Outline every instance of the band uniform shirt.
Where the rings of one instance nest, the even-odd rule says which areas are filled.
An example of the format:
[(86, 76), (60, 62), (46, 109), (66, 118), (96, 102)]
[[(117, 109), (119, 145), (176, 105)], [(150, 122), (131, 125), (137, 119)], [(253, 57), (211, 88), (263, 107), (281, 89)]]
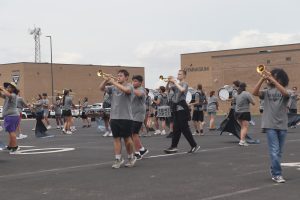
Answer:
[(146, 98), (145, 103), (146, 107), (146, 111), (150, 111), (151, 106), (152, 102), (151, 97), (148, 95)]
[(43, 105), (43, 109), (44, 111), (48, 111), (49, 104), (49, 100), (47, 99), (42, 99)]
[(36, 113), (44, 111), (43, 110), (43, 103), (42, 99), (41, 99), (37, 100), (38, 101), (34, 104), (35, 108), (35, 111)]
[(197, 111), (203, 111), (203, 103), (204, 103), (206, 98), (204, 92), (200, 90), (197, 90), (195, 94), (195, 102), (201, 102), (197, 105), (196, 103), (194, 106), (194, 110)]
[[(174, 98), (173, 102), (176, 103), (177, 103), (183, 100), (186, 100), (186, 98), (188, 90), (188, 84), (185, 82), (180, 82), (179, 85), (184, 88), (184, 92), (182, 92), (175, 86), (177, 85), (172, 84), (170, 87), (171, 91), (172, 89), (174, 93)], [(177, 104), (176, 111), (184, 110), (184, 108), (182, 106), (178, 105)]]
[(242, 93), (236, 95), (235, 97), (236, 103), (235, 112), (240, 112), (238, 113), (245, 112), (250, 112), (250, 103), (254, 103), (254, 100), (252, 96), (249, 92), (245, 91), (240, 92)]
[(4, 96), (5, 101), (4, 99), (3, 112), (3, 117), (10, 116), (19, 116), (20, 114), (17, 108), (17, 95), (13, 93), (12, 93), (10, 97), (6, 96)]
[(82, 111), (85, 112), (87, 111), (88, 107), (88, 101), (85, 101), (82, 105)]
[(73, 98), (72, 97), (67, 95), (66, 97), (65, 95), (65, 102), (64, 100), (63, 110), (71, 110), (73, 104), (72, 100)]
[(61, 105), (61, 101), (60, 100), (56, 100), (56, 102), (54, 104), (54, 109), (55, 115), (61, 115), (62, 114)]
[(277, 88), (273, 87), (269, 87), (266, 89), (261, 91), (261, 94), (260, 99), (264, 99), (264, 111), (262, 115), (262, 123), (261, 127), (265, 129), (270, 129), (287, 130), (288, 126), (288, 119), (287, 110), (288, 112), (287, 105), (291, 94), (290, 92), (288, 97), (282, 95), (281, 93)]
[(217, 112), (217, 101), (218, 101), (217, 97), (213, 95), (214, 96), (209, 97), (208, 99), (207, 108), (207, 112)]
[(19, 113), (21, 113), (24, 107), (27, 107), (26, 103), (25, 103), (23, 98), (19, 96), (17, 96), (17, 108)]
[(135, 90), (139, 90), (143, 95), (139, 97), (134, 94), (133, 93), (132, 105), (132, 109), (133, 121), (139, 122), (143, 122), (145, 118), (146, 112), (146, 96), (145, 89), (142, 87), (140, 87), (135, 89)]
[(236, 103), (236, 97), (238, 94), (238, 92), (235, 88), (232, 92), (232, 98), (231, 105), (231, 109), (234, 109), (235, 111)]
[(133, 119), (132, 110), (132, 105), (133, 87), (132, 85), (128, 83), (125, 87), (129, 88), (131, 91), (131, 93), (130, 94), (126, 94), (122, 91), (117, 88), (118, 87), (112, 86), (106, 86), (105, 90), (111, 97), (111, 106), (110, 119), (122, 119), (131, 120)]
[(293, 91), (290, 97), (290, 99), (288, 104), (288, 108), (291, 109), (297, 109), (297, 101), (298, 95), (294, 92)]
[(158, 95), (158, 99), (160, 102), (158, 106), (158, 107), (161, 106), (168, 106), (168, 98), (167, 94), (163, 93), (162, 93)]

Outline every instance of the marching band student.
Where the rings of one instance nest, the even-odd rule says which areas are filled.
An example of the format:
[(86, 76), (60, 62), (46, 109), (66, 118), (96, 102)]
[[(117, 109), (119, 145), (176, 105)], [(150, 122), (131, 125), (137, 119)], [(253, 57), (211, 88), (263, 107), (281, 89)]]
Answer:
[(146, 94), (146, 98), (145, 102), (146, 108), (146, 112), (145, 116), (144, 125), (146, 130), (146, 134), (143, 136), (150, 136), (151, 134), (149, 133), (150, 123), (147, 122), (150, 121), (151, 123), (151, 108), (152, 100), (150, 96), (149, 95), (149, 89), (147, 88), (145, 88)]
[[(153, 100), (153, 101), (157, 106), (157, 111), (161, 110), (164, 106), (165, 107), (169, 108), (168, 103), (168, 97), (166, 93), (165, 92), (166, 90), (164, 86), (160, 86), (159, 90), (159, 94), (157, 100)], [(157, 134), (165, 135), (166, 133), (166, 120), (171, 116), (164, 116), (164, 115), (168, 113), (161, 113), (157, 112), (157, 119), (162, 122), (161, 123), (162, 131), (159, 130), (159, 124), (157, 128), (158, 128), (154, 134), (156, 135)], [(163, 116), (161, 116), (162, 114)]]
[(145, 105), (146, 98), (146, 94), (144, 89), (142, 86), (143, 81), (143, 77), (139, 75), (136, 75), (132, 77), (132, 84), (134, 88), (133, 92), (132, 107), (133, 122), (132, 123), (132, 137), (135, 147), (135, 157), (139, 160), (143, 158), (149, 151), (143, 147), (139, 136), (139, 132), (141, 128), (145, 118), (146, 110), (146, 103)]
[(20, 121), (19, 115), (20, 115), (18, 110), (17, 107), (17, 96), (16, 94), (18, 89), (16, 84), (13, 82), (9, 83), (5, 82), (7, 83), (4, 83), (4, 87), (0, 86), (0, 97), (4, 99), (3, 112), (4, 121), (4, 125), (5, 131), (9, 133), (9, 143), (6, 149), (10, 151), (11, 155), (12, 154), (16, 153), (19, 149), (18, 144), (17, 146), (16, 131)]
[(47, 97), (47, 93), (43, 93), (42, 95), (43, 101), (43, 122), (46, 126), (47, 129), (51, 129), (51, 127), (50, 123), (48, 119), (49, 113), (49, 101)]
[[(111, 137), (113, 136), (112, 133), (109, 123), (110, 119), (110, 114), (106, 112), (105, 111), (104, 109), (102, 119), (103, 119), (106, 131), (103, 135), (103, 137), (107, 137), (107, 136)], [(111, 97), (108, 93), (104, 92), (103, 101), (103, 108), (105, 109), (110, 108), (111, 110)]]
[(54, 103), (53, 108), (53, 109), (55, 113), (55, 117), (57, 126), (57, 129), (63, 129), (64, 125), (63, 127), (64, 124), (62, 118), (62, 110), (61, 106), (62, 104), (61, 100), (59, 96), (57, 96)]
[(62, 104), (63, 106), (62, 115), (64, 118), (65, 123), (64, 124), (63, 133), (68, 134), (72, 134), (71, 128), (73, 119), (72, 114), (71, 108), (76, 106), (72, 103), (72, 98), (69, 94), (69, 90), (65, 89), (63, 93), (63, 100)]
[(214, 130), (216, 129), (215, 124), (215, 118), (218, 108), (218, 100), (216, 96), (215, 95), (215, 91), (211, 91), (210, 93), (210, 97), (208, 98), (207, 107), (207, 111), (210, 118), (210, 121), (209, 130)]
[[(187, 152), (189, 153), (193, 153), (199, 150), (200, 146), (196, 143), (193, 137), (189, 126), (188, 121), (190, 121), (190, 114), (188, 106), (186, 102), (186, 97), (188, 90), (188, 85), (186, 81), (185, 83), (186, 71), (182, 70), (179, 70), (177, 79), (179, 80), (179, 84), (174, 78), (175, 77), (169, 77), (169, 81), (167, 85), (167, 89), (172, 89), (174, 93), (175, 97), (173, 108), (174, 110), (174, 127), (172, 140), (171, 147), (167, 149), (163, 150), (167, 153), (175, 153), (178, 151), (177, 146), (179, 142), (181, 134), (182, 132), (185, 137), (189, 143), (191, 147), (190, 151)], [(172, 85), (169, 84), (171, 83)]]
[(21, 127), (22, 113), (23, 108), (27, 107), (25, 108), (29, 107), (28, 106), (24, 101), (22, 97), (20, 95), (20, 90), (17, 90), (16, 95), (17, 93), (17, 107), (20, 114), (20, 120), (17, 130), (18, 134), (17, 139), (24, 139), (28, 137), (27, 135), (21, 133)]
[[(271, 160), (271, 168), (272, 180), (278, 183), (284, 183), (285, 181), (282, 175), (281, 160), (283, 149), (284, 144), (287, 133), (288, 116), (287, 115), (287, 106), (289, 99), (291, 95), (286, 88), (289, 82), (289, 78), (286, 72), (282, 69), (275, 68), (270, 72), (263, 72), (262, 76), (254, 88), (253, 95), (258, 96), (264, 100), (264, 111), (262, 117), (262, 127), (267, 136), (268, 142), (269, 152)], [(266, 79), (268, 88), (260, 91), (261, 86)]]
[[(87, 115), (86, 116), (86, 112), (88, 108), (88, 98), (86, 97), (84, 97), (82, 105), (82, 111), (81, 116), (83, 123), (83, 124), (82, 128), (89, 128), (91, 125), (91, 121)], [(86, 125), (85, 123), (86, 121)]]
[(169, 125), (170, 132), (169, 133), (166, 137), (167, 138), (171, 138), (173, 137), (174, 123), (174, 113), (172, 108), (175, 100), (175, 96), (173, 90), (170, 90), (169, 88), (167, 95), (168, 93), (168, 105), (170, 106), (171, 110), (171, 116), (168, 118), (167, 118)]
[(235, 97), (236, 104), (235, 111), (235, 116), (241, 126), (240, 139), (239, 145), (242, 146), (248, 146), (248, 144), (245, 139), (245, 137), (246, 137), (249, 125), (249, 121), (251, 121), (250, 106), (250, 104), (255, 105), (254, 100), (252, 96), (249, 92), (246, 91), (246, 84), (244, 83), (240, 83), (240, 84), (237, 95)]
[(297, 93), (296, 94), (297, 90), (297, 87), (293, 87), (292, 89), (292, 93), (288, 104), (289, 113), (297, 114), (297, 101), (299, 101), (300, 99)]
[(203, 93), (202, 85), (198, 83), (197, 88), (195, 95), (195, 102), (189, 104), (194, 106), (194, 109), (192, 117), (192, 121), (194, 122), (195, 132), (193, 135), (204, 135), (203, 129), (204, 115), (203, 110), (203, 106), (206, 102), (206, 99), (204, 91)]
[[(132, 103), (131, 103), (133, 95), (133, 86), (127, 82), (128, 80), (129, 74), (127, 70), (120, 70), (119, 69), (116, 82), (112, 77), (108, 76), (103, 76), (104, 80), (99, 87), (101, 91), (106, 91), (111, 97), (111, 104), (110, 121), (111, 129), (113, 134), (114, 142), (115, 161), (111, 168), (120, 168), (124, 161), (121, 155), (122, 146), (121, 140), (123, 137), (128, 155), (128, 162), (124, 165), (127, 167), (133, 167), (136, 162), (136, 158), (134, 155), (134, 145), (131, 136), (132, 118), (133, 120), (132, 111)], [(113, 86), (106, 86), (109, 82)]]

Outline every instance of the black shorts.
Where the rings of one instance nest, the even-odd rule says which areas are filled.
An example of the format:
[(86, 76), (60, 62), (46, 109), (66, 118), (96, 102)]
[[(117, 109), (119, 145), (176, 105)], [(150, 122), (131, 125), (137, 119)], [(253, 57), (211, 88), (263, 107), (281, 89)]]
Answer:
[(133, 121), (132, 120), (132, 125), (131, 130), (132, 134), (138, 134), (142, 126), (143, 122)]
[(235, 112), (235, 117), (238, 121), (239, 120), (251, 121), (251, 116), (250, 112)]
[(195, 110), (193, 112), (192, 121), (198, 121), (196, 122), (200, 121), (203, 122), (204, 118), (204, 116), (203, 111), (199, 111)]
[(64, 117), (68, 117), (72, 116), (72, 114), (71, 110), (63, 110), (62, 113), (63, 118)]
[(81, 114), (81, 118), (83, 119), (87, 119), (87, 116), (85, 112), (83, 111)]
[(112, 132), (114, 138), (120, 138), (118, 137), (125, 138), (130, 137), (131, 135), (132, 120), (120, 119), (111, 119), (110, 122), (110, 124)]

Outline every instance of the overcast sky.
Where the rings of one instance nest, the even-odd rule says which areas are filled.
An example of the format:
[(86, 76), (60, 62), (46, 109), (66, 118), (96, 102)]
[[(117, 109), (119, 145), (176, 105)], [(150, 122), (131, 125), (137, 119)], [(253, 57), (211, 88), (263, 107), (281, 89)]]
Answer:
[(168, 75), (175, 75), (180, 65), (180, 54), (184, 53), (261, 46), (294, 43), (300, 43), (300, 28), (296, 19), (300, 20), (300, 0), (294, 0), (104, 0), (0, 0), (0, 63), (25, 62), (34, 62), (34, 41), (32, 35), (29, 35), (28, 29), (36, 26), (42, 28), (41, 46), (42, 62), (50, 62), (49, 40), (45, 35), (53, 35), (53, 62), (60, 63), (125, 65), (145, 67), (146, 86), (151, 88), (156, 84), (159, 74)]

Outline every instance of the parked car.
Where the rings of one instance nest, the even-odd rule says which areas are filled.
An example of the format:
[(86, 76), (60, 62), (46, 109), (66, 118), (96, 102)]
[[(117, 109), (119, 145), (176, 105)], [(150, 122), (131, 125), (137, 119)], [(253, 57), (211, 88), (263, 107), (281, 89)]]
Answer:
[(34, 113), (28, 108), (23, 108), (22, 111), (22, 118), (24, 119), (31, 118), (35, 117)]
[(75, 105), (75, 108), (72, 108), (71, 113), (72, 111), (72, 116), (75, 117), (79, 117), (81, 114), (80, 106), (79, 105)]

